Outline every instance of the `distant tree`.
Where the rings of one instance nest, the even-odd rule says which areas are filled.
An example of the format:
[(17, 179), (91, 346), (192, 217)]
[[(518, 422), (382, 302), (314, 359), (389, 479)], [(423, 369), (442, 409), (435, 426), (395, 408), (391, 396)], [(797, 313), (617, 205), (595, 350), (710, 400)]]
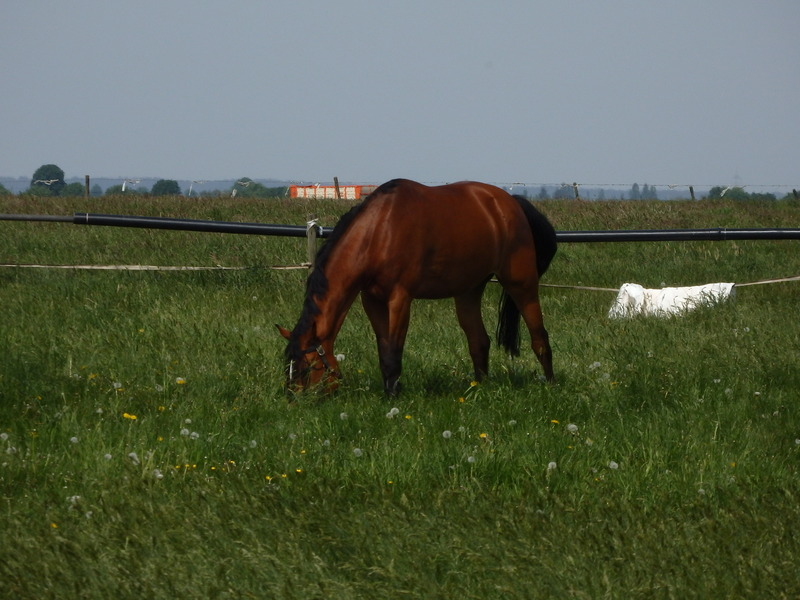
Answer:
[(118, 195), (123, 193), (122, 188), (122, 184), (118, 184), (108, 187), (105, 191), (105, 195), (107, 196)]
[(553, 199), (567, 199), (574, 198), (574, 194), (571, 186), (566, 183), (562, 183), (560, 187), (553, 193)]
[(629, 193), (628, 199), (633, 200), (640, 200), (642, 197), (640, 189), (638, 183), (634, 183)]
[(596, 200), (601, 200), (601, 201), (606, 199), (605, 194), (605, 189), (601, 188), (600, 188), (597, 193)]
[(0, 185), (0, 195), (12, 195), (12, 194), (6, 187), (1, 184)]
[[(31, 182), (29, 193), (33, 193), (37, 195), (49, 195), (58, 196), (65, 185), (64, 176), (64, 171), (54, 164), (46, 164), (39, 167), (34, 173)], [(49, 193), (40, 193), (46, 189)], [(33, 188), (40, 188), (35, 193)]]
[(77, 182), (73, 182), (64, 186), (60, 192), (60, 196), (65, 197), (81, 197), (85, 195), (85, 185)]
[(655, 186), (650, 186), (645, 183), (642, 188), (640, 196), (642, 200), (657, 200), (657, 192)]
[(170, 180), (160, 179), (152, 186), (151, 194), (154, 196), (180, 195), (181, 191), (178, 183), (174, 180)]
[(742, 201), (750, 199), (750, 195), (741, 187), (735, 186), (728, 186), (724, 187), (720, 186), (715, 186), (710, 189), (706, 199), (715, 200), (723, 199), (728, 200)]
[(539, 200), (544, 200), (549, 199), (549, 195), (545, 186), (541, 186), (541, 187), (536, 197)]
[(231, 195), (241, 198), (273, 198), (286, 196), (288, 189), (284, 186), (269, 188), (247, 177), (242, 177), (235, 182), (231, 190)]
[(99, 197), (103, 195), (103, 190), (101, 186), (99, 184), (95, 183), (95, 184), (91, 186), (90, 193), (91, 197)]

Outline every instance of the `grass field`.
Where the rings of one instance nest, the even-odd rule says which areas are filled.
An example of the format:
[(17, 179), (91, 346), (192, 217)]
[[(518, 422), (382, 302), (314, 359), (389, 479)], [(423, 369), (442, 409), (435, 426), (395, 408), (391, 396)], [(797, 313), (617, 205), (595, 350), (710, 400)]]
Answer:
[[(800, 459), (798, 282), (739, 288), (735, 301), (672, 319), (607, 320), (614, 293), (544, 287), (543, 304), (553, 347), (557, 385), (544, 385), (532, 352), (512, 361), (493, 349), (490, 379), (472, 386), (469, 355), (449, 301), (415, 303), (405, 357), (402, 396), (387, 402), (382, 395), (373, 335), (359, 306), (353, 307), (337, 343), (346, 382), (336, 396), (323, 401), (310, 396), (288, 405), (282, 389), (282, 343), (273, 324), (292, 326), (300, 311), (305, 273), (262, 268), (305, 261), (306, 241), (301, 239), (0, 222), (0, 263), (252, 266), (240, 271), (160, 272), (0, 268), (0, 501), (0, 596), (13, 598), (793, 598), (800, 596)], [(544, 283), (617, 288), (626, 281), (653, 287), (753, 281), (800, 274), (797, 241), (594, 244), (562, 244)], [(540, 205), (558, 229), (726, 227), (798, 227), (797, 203), (547, 201)], [(330, 226), (347, 206), (335, 203), (127, 198), (72, 200), (1, 197), (0, 212), (69, 214), (74, 211), (302, 224), (311, 213)], [(486, 324), (493, 329), (500, 290), (490, 287), (484, 299)]]

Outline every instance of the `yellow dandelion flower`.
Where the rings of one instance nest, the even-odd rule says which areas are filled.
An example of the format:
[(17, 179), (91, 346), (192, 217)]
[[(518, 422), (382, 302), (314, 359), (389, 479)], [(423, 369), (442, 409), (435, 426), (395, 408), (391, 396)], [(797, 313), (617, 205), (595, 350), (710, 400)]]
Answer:
[(555, 424), (559, 424), (559, 421), (555, 419), (552, 419), (550, 422), (550, 423)]
[(462, 396), (463, 397), (459, 397), (458, 402), (463, 403), (465, 402), (465, 398)]
[(267, 482), (271, 482), (272, 478), (272, 476), (268, 475), (267, 476), (266, 474), (265, 479)]
[(410, 414), (406, 414), (405, 417), (405, 419), (410, 420), (412, 419), (412, 416)]
[(302, 469), (298, 468), (299, 469), (295, 469), (295, 472), (299, 474), (300, 474), (304, 471)]
[(58, 528), (58, 524), (54, 522), (52, 522), (51, 521), (50, 526), (52, 529), (56, 529)]
[(474, 387), (478, 385), (478, 382), (474, 380), (470, 382), (470, 387)]
[(123, 414), (123, 418), (131, 420), (137, 420), (137, 416), (133, 414), (130, 414), (126, 412), (124, 413)]
[(479, 438), (485, 440), (489, 437), (487, 433), (481, 433), (480, 435), (479, 433)]
[(182, 377), (177, 377), (175, 381), (177, 385), (182, 385), (186, 384), (186, 379)]
[(286, 478), (289, 476), (285, 473), (284, 473), (282, 474), (281, 475), (282, 478)]

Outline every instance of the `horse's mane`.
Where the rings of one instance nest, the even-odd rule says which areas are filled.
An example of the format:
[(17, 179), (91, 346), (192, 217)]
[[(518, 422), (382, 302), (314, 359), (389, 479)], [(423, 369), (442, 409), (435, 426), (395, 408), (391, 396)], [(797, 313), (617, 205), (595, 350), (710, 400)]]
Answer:
[(315, 298), (324, 296), (328, 289), (328, 279), (325, 273), (325, 268), (332, 251), (348, 229), (369, 202), (374, 198), (393, 189), (397, 184), (398, 180), (392, 180), (381, 185), (375, 190), (363, 201), (353, 207), (340, 218), (324, 245), (320, 248), (315, 257), (315, 266), (306, 283), (305, 299), (300, 317), (293, 331), (288, 345), (286, 349), (286, 356), (288, 360), (298, 360), (302, 352), (298, 340), (299, 336), (308, 331), (312, 325), (315, 317), (320, 311)]

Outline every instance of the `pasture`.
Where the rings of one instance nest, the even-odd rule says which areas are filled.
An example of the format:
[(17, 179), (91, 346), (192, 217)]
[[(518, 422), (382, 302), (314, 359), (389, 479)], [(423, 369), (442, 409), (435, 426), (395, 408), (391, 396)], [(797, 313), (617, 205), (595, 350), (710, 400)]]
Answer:
[[(283, 391), (283, 341), (273, 325), (293, 326), (302, 303), (305, 272), (264, 269), (305, 261), (304, 239), (0, 222), (0, 263), (250, 266), (245, 270), (177, 272), (0, 268), (0, 496), (0, 586), (8, 598), (404, 598), (791, 598), (800, 596), (800, 478), (798, 282), (740, 287), (735, 301), (672, 319), (608, 320), (614, 293), (543, 287), (542, 302), (554, 355), (556, 385), (546, 385), (523, 332), (523, 356), (512, 360), (493, 347), (488, 380), (472, 386), (472, 365), (450, 301), (414, 302), (399, 398), (384, 400), (373, 334), (357, 302), (336, 341), (344, 378), (340, 392), (325, 401), (308, 395), (289, 405)], [(797, 241), (562, 244), (542, 283), (617, 288), (626, 281), (653, 288), (727, 281), (741, 283), (800, 274)], [(798, 227), (798, 203), (549, 201), (537, 204), (559, 230), (714, 227)], [(69, 214), (73, 211), (298, 224), (313, 214), (330, 227), (349, 205), (332, 201), (123, 198), (77, 199), (0, 198), (0, 212)], [(494, 328), (500, 291), (490, 285), (482, 303), (488, 328)]]

